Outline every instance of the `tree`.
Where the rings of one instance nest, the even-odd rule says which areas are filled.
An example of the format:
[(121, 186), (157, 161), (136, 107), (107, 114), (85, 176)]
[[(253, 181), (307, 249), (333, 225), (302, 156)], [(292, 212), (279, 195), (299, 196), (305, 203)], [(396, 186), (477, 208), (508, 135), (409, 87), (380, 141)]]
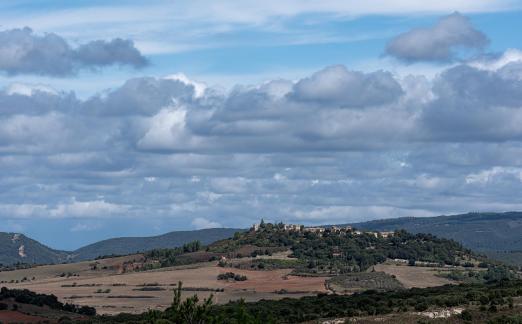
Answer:
[(182, 282), (180, 281), (176, 290), (175, 290), (172, 304), (165, 312), (167, 319), (176, 324), (203, 324), (211, 321), (211, 316), (210, 312), (213, 304), (213, 295), (199, 303), (199, 298), (195, 295), (186, 299), (184, 302), (181, 298), (182, 286)]

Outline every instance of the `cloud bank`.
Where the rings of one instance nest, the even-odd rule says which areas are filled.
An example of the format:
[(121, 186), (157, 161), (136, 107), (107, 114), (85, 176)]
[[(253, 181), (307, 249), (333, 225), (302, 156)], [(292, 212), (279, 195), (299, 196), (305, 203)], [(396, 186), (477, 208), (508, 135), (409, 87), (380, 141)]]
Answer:
[(182, 75), (159, 78), (146, 77), (132, 79), (109, 91), (82, 100), (73, 94), (38, 85), (14, 84), (0, 91), (0, 217), (13, 221), (27, 219), (95, 219), (101, 228), (106, 219), (127, 218), (203, 228), (214, 226), (247, 226), (260, 218), (309, 223), (334, 223), (395, 216), (421, 216), (475, 210), (505, 210), (522, 208), (517, 193), (521, 191), (522, 149), (522, 75), (517, 56), (509, 54), (483, 61), (452, 66), (431, 80), (421, 75), (400, 77), (386, 71), (362, 72), (343, 66), (329, 66), (299, 80), (274, 80), (251, 86), (239, 85), (228, 92), (193, 81)]

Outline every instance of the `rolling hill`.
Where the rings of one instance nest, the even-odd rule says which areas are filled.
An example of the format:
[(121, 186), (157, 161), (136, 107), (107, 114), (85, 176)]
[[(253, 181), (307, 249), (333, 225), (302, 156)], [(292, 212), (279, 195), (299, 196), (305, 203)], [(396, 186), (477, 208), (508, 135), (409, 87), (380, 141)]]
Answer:
[(223, 228), (216, 228), (212, 229), (208, 229), (189, 231), (176, 231), (157, 236), (147, 237), (128, 237), (114, 238), (97, 242), (83, 247), (74, 251), (61, 251), (50, 248), (22, 234), (14, 233), (4, 233), (0, 232), (0, 264), (5, 265), (11, 265), (16, 263), (39, 264), (52, 264), (66, 262), (74, 262), (94, 259), (97, 257), (107, 255), (121, 255), (163, 248), (172, 248), (177, 247), (189, 242), (197, 240), (204, 244), (209, 244), (215, 241), (231, 237), (236, 231), (242, 231), (241, 229)]
[(157, 236), (147, 237), (128, 237), (114, 238), (97, 242), (81, 248), (71, 253), (75, 261), (94, 259), (99, 256), (108, 255), (123, 255), (138, 252), (148, 251), (154, 249), (178, 247), (186, 243), (193, 241), (199, 241), (203, 244), (209, 244), (213, 242), (233, 236), (235, 232), (242, 231), (241, 229), (225, 228), (214, 228), (212, 229), (206, 229), (190, 231), (176, 231)]
[(34, 240), (29, 238), (22, 234), (12, 233), (0, 233), (0, 264), (9, 265), (16, 263), (41, 264), (58, 263), (66, 261), (68, 257), (68, 252), (55, 250), (44, 245)]
[[(458, 215), (416, 218), (410, 217), (380, 220), (351, 224), (354, 227), (365, 230), (384, 231), (403, 229), (413, 233), (429, 233), (444, 238), (452, 239), (473, 250), (483, 252), (493, 257), (516, 264), (522, 264), (522, 212), (507, 212), (505, 213), (470, 213)], [(19, 262), (26, 263), (58, 263), (70, 260), (77, 261), (93, 259), (99, 256), (116, 254), (120, 255), (161, 248), (169, 248), (178, 247), (191, 241), (198, 240), (205, 245), (223, 239), (228, 238), (241, 229), (221, 228), (190, 231), (176, 231), (153, 237), (125, 237), (109, 239), (91, 244), (71, 252), (54, 250), (39, 243), (21, 234), (9, 233), (0, 233), (0, 263), (7, 265)]]
[(452, 239), (462, 243), (464, 246), (473, 250), (486, 252), (491, 251), (522, 250), (522, 212), (507, 212), (505, 213), (470, 213), (458, 215), (416, 218), (410, 217), (372, 221), (361, 223), (353, 224), (354, 227), (367, 230), (383, 231), (401, 229), (414, 233), (429, 233), (444, 238)]

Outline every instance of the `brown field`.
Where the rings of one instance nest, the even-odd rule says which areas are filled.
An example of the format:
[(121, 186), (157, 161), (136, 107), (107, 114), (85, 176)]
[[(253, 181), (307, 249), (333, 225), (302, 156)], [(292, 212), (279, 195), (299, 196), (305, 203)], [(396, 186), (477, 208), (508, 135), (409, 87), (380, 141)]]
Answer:
[(4, 311), (0, 311), (0, 323), (36, 323), (46, 321), (48, 321), (48, 319), (43, 317), (28, 315), (16, 311), (12, 311), (2, 310)]
[(422, 267), (402, 265), (386, 264), (380, 264), (375, 266), (374, 265), (375, 271), (381, 271), (394, 276), (403, 284), (405, 288), (409, 288), (416, 287), (421, 288), (439, 286), (447, 284), (455, 284), (455, 282), (451, 280), (437, 276), (438, 271), (448, 270), (444, 268), (432, 267)]
[[(107, 259), (74, 263), (40, 266), (32, 268), (13, 271), (4, 271), (0, 272), (0, 282), (15, 280), (21, 281), (24, 277), (30, 279), (34, 277), (38, 280), (56, 278), (63, 273), (67, 274), (68, 273), (76, 274), (83, 278), (88, 277), (94, 277), (102, 275), (116, 274), (121, 272), (121, 266), (123, 262), (143, 259), (142, 255), (138, 254), (136, 255), (132, 255)], [(99, 269), (95, 271), (91, 269), (95, 263)]]
[[(176, 284), (181, 281), (185, 289), (194, 288), (207, 288), (214, 289), (223, 288), (223, 292), (199, 291), (183, 291), (182, 296), (187, 297), (196, 294), (201, 298), (206, 298), (212, 294), (216, 303), (224, 303), (242, 298), (248, 301), (254, 301), (262, 299), (278, 299), (286, 297), (298, 297), (327, 291), (324, 284), (326, 277), (299, 277), (289, 275), (291, 269), (285, 269), (269, 271), (253, 271), (218, 267), (216, 262), (206, 262), (195, 265), (174, 267), (142, 272), (119, 273), (117, 266), (112, 270), (91, 270), (92, 261), (73, 264), (46, 266), (8, 272), (0, 272), (0, 281), (9, 281), (3, 284), (9, 288), (29, 289), (36, 292), (56, 295), (60, 301), (96, 307), (97, 311), (102, 314), (113, 314), (122, 312), (137, 313), (152, 309), (164, 309), (170, 305)], [(217, 281), (217, 275), (228, 271), (247, 276), (248, 280), (241, 282)], [(105, 265), (114, 264), (133, 258), (125, 256), (126, 260), (118, 260), (110, 259), (98, 261)], [(24, 277), (32, 278), (34, 276), (35, 280), (10, 284), (9, 280), (19, 280)], [(140, 291), (144, 286), (151, 287), (159, 287), (163, 290), (151, 291)], [(58, 277), (62, 272), (71, 272), (79, 275), (70, 277)], [(288, 294), (278, 294), (274, 291), (282, 289), (286, 290)], [(105, 289), (110, 289), (110, 293), (105, 293)]]
[[(28, 289), (39, 293), (54, 294), (63, 302), (92, 306), (101, 314), (114, 314), (122, 312), (138, 313), (151, 309), (163, 309), (169, 306), (172, 300), (174, 289), (180, 280), (183, 284), (184, 290), (181, 296), (186, 297), (196, 294), (202, 299), (213, 295), (215, 303), (224, 303), (242, 298), (248, 301), (256, 301), (262, 299), (276, 299), (314, 295), (320, 292), (329, 292), (325, 286), (325, 282), (330, 277), (303, 277), (290, 275), (292, 269), (284, 269), (261, 271), (218, 267), (216, 261), (140, 272), (123, 271), (123, 263), (130, 264), (134, 261), (140, 262), (142, 255), (138, 254), (129, 256), (70, 264), (50, 265), (14, 271), (0, 272), (0, 282), (9, 288)], [(374, 266), (375, 271), (381, 271), (394, 276), (405, 287), (428, 287), (454, 283), (450, 280), (437, 276), (438, 271), (449, 270), (445, 268), (425, 267), (414, 267), (389, 263)], [(218, 273), (231, 272), (246, 276), (248, 280), (240, 282), (217, 280)], [(266, 256), (258, 256), (258, 258), (272, 258), (283, 259), (288, 258), (288, 252), (279, 252), (270, 257)], [(233, 261), (246, 261), (254, 258), (248, 257)], [(74, 276), (60, 276), (64, 273), (70, 273)], [(21, 282), (24, 277), (30, 280)], [(96, 269), (92, 268), (96, 263)]]

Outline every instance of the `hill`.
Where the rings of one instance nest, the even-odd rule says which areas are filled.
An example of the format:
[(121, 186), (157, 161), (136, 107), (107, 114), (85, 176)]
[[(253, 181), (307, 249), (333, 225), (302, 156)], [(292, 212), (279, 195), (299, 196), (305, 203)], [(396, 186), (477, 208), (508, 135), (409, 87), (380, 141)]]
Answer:
[(413, 217), (379, 220), (353, 224), (354, 227), (366, 230), (383, 231), (388, 231), (402, 229), (414, 233), (429, 233), (440, 237), (454, 240), (460, 242), (466, 247), (476, 251), (488, 252), (489, 251), (507, 251), (522, 250), (522, 212), (508, 212), (504, 213), (469, 213), (459, 215), (417, 218)]
[(237, 231), (242, 231), (241, 229), (223, 228), (216, 228), (212, 229), (208, 229), (189, 231), (176, 231), (157, 236), (147, 237), (126, 237), (116, 238), (100, 241), (86, 246), (72, 252), (55, 250), (25, 236), (26, 235), (15, 233), (4, 233), (0, 232), (0, 265), (9, 266), (17, 263), (30, 264), (53, 264), (65, 262), (91, 260), (101, 256), (114, 255), (124, 255), (156, 249), (179, 247), (186, 243), (193, 241), (199, 241), (203, 244), (207, 244), (230, 237)]
[(44, 245), (34, 240), (29, 238), (22, 234), (12, 233), (0, 233), (0, 264), (5, 265), (9, 265), (17, 263), (36, 264), (41, 264), (58, 263), (66, 261), (68, 257), (68, 252), (55, 250)]
[(114, 238), (97, 242), (81, 248), (71, 253), (74, 261), (91, 260), (97, 257), (107, 255), (124, 255), (139, 252), (147, 251), (155, 249), (172, 248), (181, 246), (186, 243), (193, 241), (199, 241), (203, 244), (208, 244), (233, 236), (235, 232), (242, 231), (241, 229), (225, 228), (215, 228), (211, 229), (206, 229), (190, 231), (176, 231), (157, 236), (147, 237), (128, 237)]
[(226, 266), (254, 269), (281, 268), (293, 268), (295, 274), (333, 275), (366, 271), (371, 267), (388, 260), (402, 260), (413, 265), (456, 266), (476, 267), (482, 262), (485, 268), (488, 260), (463, 247), (456, 241), (438, 238), (430, 234), (412, 234), (405, 231), (387, 232), (366, 232), (354, 231), (349, 228), (305, 228), (287, 229), (284, 224), (262, 223), (257, 229), (235, 234), (233, 238), (222, 240), (203, 247), (196, 241), (175, 249), (152, 250), (145, 253), (145, 265), (142, 269), (150, 270), (154, 268), (175, 266), (210, 260), (237, 258), (248, 256), (254, 257), (287, 251), (292, 259), (283, 261), (255, 259), (247, 264), (222, 264)]

